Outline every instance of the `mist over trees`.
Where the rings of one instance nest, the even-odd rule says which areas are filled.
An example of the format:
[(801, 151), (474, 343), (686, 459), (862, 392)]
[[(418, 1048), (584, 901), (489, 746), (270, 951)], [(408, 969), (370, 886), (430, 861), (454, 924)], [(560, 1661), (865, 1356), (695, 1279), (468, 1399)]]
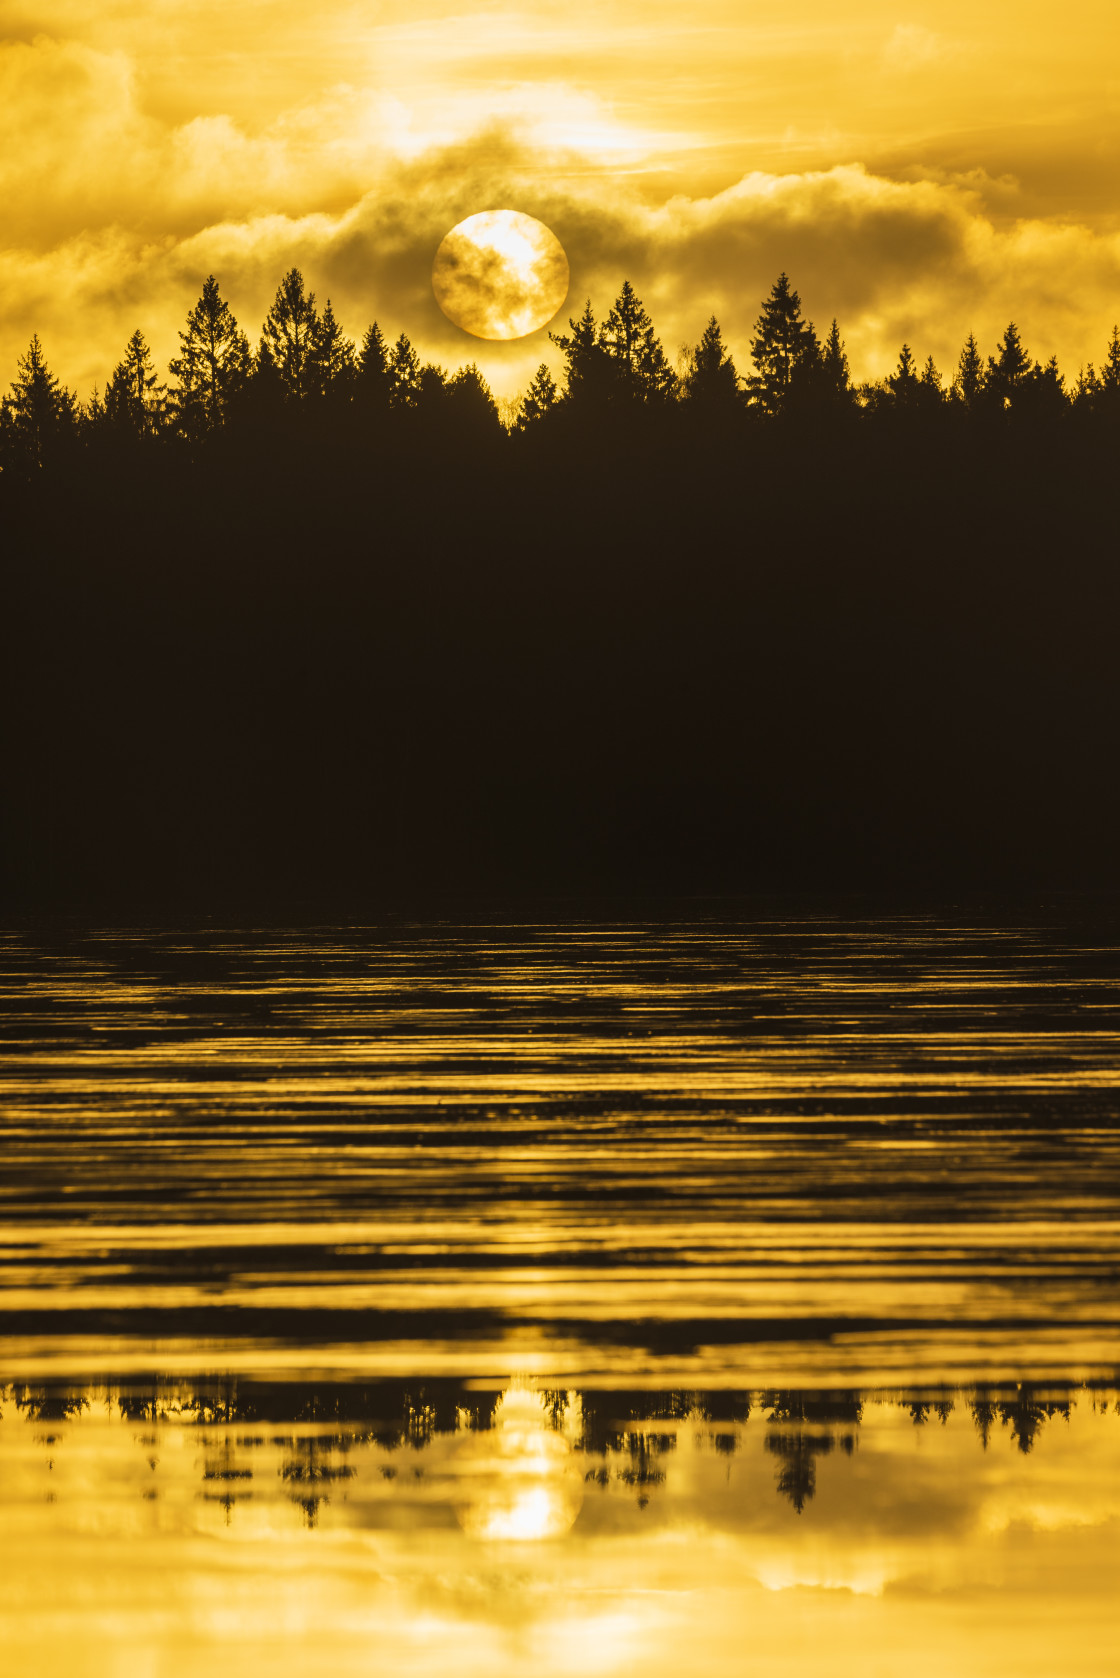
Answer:
[(253, 351), (214, 275), (207, 276), (162, 380), (140, 327), (132, 334), (104, 389), (82, 402), (52, 375), (37, 335), (18, 362), (16, 378), (0, 406), (0, 466), (9, 482), (80, 456), (143, 443), (192, 455), (226, 437), (243, 445), (289, 433), (366, 446), (408, 426), (413, 439), (516, 447), (519, 439), (615, 436), (621, 422), (682, 439), (701, 433), (747, 444), (776, 425), (914, 436), (916, 427), (931, 439), (970, 427), (974, 434), (1098, 429), (1120, 425), (1120, 328), (1114, 327), (1097, 366), (1089, 365), (1070, 384), (1054, 360), (1034, 360), (1013, 321), (987, 357), (971, 333), (948, 375), (904, 343), (894, 369), (879, 381), (854, 383), (838, 321), (819, 336), (787, 274), (781, 274), (761, 303), (745, 373), (736, 368), (714, 314), (695, 345), (682, 347), (672, 366), (648, 313), (628, 279), (601, 321), (590, 302), (551, 337), (563, 356), (562, 382), (543, 363), (518, 401), (499, 406), (473, 362), (452, 373), (433, 363), (424, 364), (405, 332), (390, 345), (376, 320), (367, 327), (359, 345), (346, 335), (329, 298), (320, 306), (297, 267), (283, 275)]

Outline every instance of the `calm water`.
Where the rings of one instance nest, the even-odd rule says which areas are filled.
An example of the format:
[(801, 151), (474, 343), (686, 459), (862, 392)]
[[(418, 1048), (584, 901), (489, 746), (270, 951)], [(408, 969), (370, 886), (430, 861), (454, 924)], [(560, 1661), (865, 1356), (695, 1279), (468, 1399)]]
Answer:
[(1116, 916), (1080, 908), (999, 921), (980, 917), (393, 925), (378, 928), (65, 930), (3, 939), (0, 1375), (0, 1642), (35, 1672), (199, 1673), (227, 1655), (275, 1672), (729, 1672), (1065, 1672), (1075, 1619), (1078, 1670), (1113, 1672), (1120, 1652), (1113, 1601), (1120, 1553), (1120, 989)]

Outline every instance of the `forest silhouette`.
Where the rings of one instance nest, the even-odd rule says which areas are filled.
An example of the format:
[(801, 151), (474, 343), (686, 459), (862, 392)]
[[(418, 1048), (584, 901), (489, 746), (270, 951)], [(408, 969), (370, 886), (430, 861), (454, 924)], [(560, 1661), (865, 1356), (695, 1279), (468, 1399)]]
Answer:
[(3, 833), (6, 892), (15, 904), (347, 900), (468, 888), (737, 890), (1110, 884), (1118, 802), (1110, 761), (1120, 711), (1111, 641), (1117, 606), (1116, 465), (1120, 440), (1120, 332), (1102, 341), (1102, 360), (1068, 384), (1054, 361), (1033, 361), (1013, 322), (990, 354), (971, 335), (946, 375), (905, 345), (889, 378), (855, 384), (837, 322), (818, 336), (785, 273), (761, 302), (747, 374), (736, 370), (715, 317), (673, 366), (629, 281), (600, 321), (590, 304), (553, 337), (564, 362), (559, 383), (543, 364), (517, 404), (499, 406), (473, 363), (450, 375), (372, 324), (357, 345), (294, 268), (281, 281), (254, 351), (212, 275), (190, 312), (164, 380), (139, 329), (104, 388), (83, 404), (59, 383), (35, 337), (0, 412), (0, 510), (4, 531), (6, 788)]

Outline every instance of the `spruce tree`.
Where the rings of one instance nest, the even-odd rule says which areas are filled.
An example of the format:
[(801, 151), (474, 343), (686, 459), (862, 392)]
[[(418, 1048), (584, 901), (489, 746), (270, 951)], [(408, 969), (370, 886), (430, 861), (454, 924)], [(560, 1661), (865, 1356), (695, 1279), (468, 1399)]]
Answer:
[(472, 362), (460, 367), (447, 383), (447, 391), (451, 412), (455, 413), (474, 436), (480, 437), (497, 432), (500, 426), (498, 407), (488, 384), (476, 364)]
[(42, 468), (74, 436), (78, 413), (76, 399), (48, 369), (39, 337), (35, 333), (26, 353), (18, 358), (16, 377), (2, 405), (5, 451), (23, 468)]
[(379, 325), (375, 321), (367, 330), (358, 354), (355, 381), (355, 400), (361, 412), (368, 417), (383, 413), (388, 410), (390, 393), (389, 352)]
[(900, 353), (898, 365), (894, 373), (887, 378), (887, 384), (892, 393), (895, 405), (899, 407), (908, 408), (914, 406), (917, 400), (920, 383), (916, 368), (916, 363), (909, 345), (904, 343)]
[(1114, 325), (1100, 374), (1101, 404), (1110, 415), (1120, 416), (1120, 328)]
[(166, 411), (166, 386), (160, 383), (143, 333), (138, 328), (129, 339), (123, 359), (114, 370), (106, 386), (105, 399), (106, 419), (114, 427), (138, 437), (155, 435), (161, 427)]
[(589, 299), (578, 321), (569, 319), (569, 333), (564, 335), (549, 333), (550, 340), (563, 352), (566, 366), (565, 400), (575, 403), (605, 400), (614, 381), (611, 361), (600, 341), (591, 304)]
[(721, 329), (714, 313), (710, 318), (698, 344), (686, 353), (682, 387), (683, 395), (688, 402), (707, 409), (726, 411), (740, 402), (739, 380), (733, 361), (723, 342)]
[(974, 335), (970, 333), (960, 354), (957, 371), (953, 386), (953, 395), (969, 409), (976, 407), (985, 392), (985, 375), (983, 361)]
[(837, 320), (834, 318), (821, 352), (819, 372), (822, 390), (829, 401), (836, 403), (849, 404), (853, 398), (849, 364), (844, 344), (840, 336)]
[(764, 301), (751, 344), (751, 354), (757, 371), (746, 380), (753, 400), (768, 414), (778, 415), (786, 404), (798, 370), (819, 359), (819, 347), (811, 324), (802, 318), (800, 297), (792, 287), (787, 274), (783, 272)]
[(169, 363), (169, 370), (177, 383), (171, 397), (180, 429), (193, 438), (219, 429), (228, 422), (231, 407), (245, 389), (253, 364), (247, 337), (241, 330), (227, 303), (221, 296), (217, 279), (212, 273), (205, 281), (198, 301), (187, 316), (186, 329), (179, 333), (181, 347), (179, 355)]
[(402, 332), (389, 356), (388, 369), (390, 406), (396, 410), (412, 409), (418, 405), (421, 388), (421, 370), (419, 358), (407, 336)]
[(1031, 360), (1023, 345), (1016, 324), (1010, 322), (997, 349), (997, 355), (988, 359), (987, 386), (998, 406), (1010, 407), (1026, 385), (1031, 373)]
[(273, 304), (263, 325), (261, 343), (266, 348), (288, 401), (300, 402), (315, 392), (319, 385), (319, 365), (318, 348), (320, 325), (313, 293), (306, 291), (303, 276), (297, 268), (291, 268), (280, 283)]
[(322, 315), (317, 324), (314, 347), (315, 379), (319, 392), (333, 408), (344, 408), (352, 399), (358, 371), (357, 359), (354, 344), (343, 332), (335, 316), (331, 302), (328, 298)]
[(1037, 420), (1054, 421), (1068, 410), (1071, 398), (1066, 394), (1064, 377), (1060, 371), (1056, 357), (1052, 356), (1045, 365), (1035, 363), (1020, 387), (1018, 401)]
[(675, 395), (676, 381), (649, 316), (629, 280), (625, 280), (618, 296), (600, 330), (599, 343), (612, 364), (617, 393), (642, 402), (654, 402)]
[(558, 389), (547, 364), (541, 363), (518, 409), (516, 425), (518, 430), (523, 432), (534, 426), (556, 407), (559, 397)]

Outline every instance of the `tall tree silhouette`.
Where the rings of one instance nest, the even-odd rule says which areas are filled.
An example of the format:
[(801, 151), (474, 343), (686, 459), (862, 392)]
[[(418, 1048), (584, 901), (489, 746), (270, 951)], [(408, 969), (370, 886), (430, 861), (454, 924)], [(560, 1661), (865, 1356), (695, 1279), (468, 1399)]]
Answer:
[(179, 333), (181, 353), (169, 363), (169, 371), (177, 383), (171, 397), (180, 428), (191, 438), (218, 430), (228, 421), (231, 406), (244, 391), (251, 371), (252, 359), (247, 337), (240, 329), (227, 302), (221, 297), (218, 280), (212, 273), (204, 282), (201, 295), (187, 317), (185, 330)]
[(1031, 362), (1015, 323), (1011, 322), (1007, 327), (994, 357), (990, 357), (988, 362), (987, 387), (998, 407), (1011, 407), (1026, 385), (1031, 372)]
[(358, 370), (357, 358), (354, 344), (344, 333), (335, 316), (329, 297), (322, 314), (317, 323), (314, 346), (315, 374), (319, 392), (335, 412), (345, 408), (353, 398)]
[(845, 406), (851, 406), (853, 396), (849, 363), (836, 319), (834, 318), (821, 352), (820, 363), (820, 382), (822, 393), (829, 403)]
[(894, 373), (888, 376), (886, 383), (892, 394), (895, 406), (907, 410), (913, 409), (917, 404), (920, 386), (916, 363), (909, 344), (904, 343), (900, 352), (898, 363)]
[(739, 380), (732, 358), (723, 342), (721, 329), (714, 313), (710, 318), (698, 344), (687, 352), (685, 369), (681, 382), (681, 392), (688, 402), (700, 408), (717, 413), (725, 413), (733, 406), (739, 406), (741, 398)]
[(160, 383), (147, 341), (138, 328), (129, 339), (124, 356), (113, 372), (107, 384), (105, 395), (105, 413), (109, 423), (138, 437), (152, 436), (158, 432), (166, 413), (166, 386)]
[(289, 400), (300, 402), (316, 390), (319, 379), (319, 344), (320, 324), (313, 293), (307, 291), (300, 269), (292, 267), (283, 278), (262, 329), (261, 345), (266, 348), (277, 373), (281, 387)]
[(1100, 374), (1101, 405), (1107, 413), (1115, 417), (1120, 417), (1120, 326), (1114, 325)]
[(402, 332), (389, 356), (388, 369), (390, 404), (392, 408), (399, 411), (418, 407), (421, 390), (421, 369), (419, 357), (407, 336)]
[(652, 321), (627, 278), (600, 331), (599, 342), (611, 361), (619, 393), (626, 397), (646, 402), (662, 400), (674, 395), (676, 381), (653, 327)]
[(750, 346), (756, 372), (748, 377), (747, 384), (753, 400), (768, 414), (775, 415), (781, 412), (787, 401), (797, 373), (818, 359), (819, 349), (812, 325), (803, 319), (799, 294), (792, 288), (787, 274), (783, 272), (764, 301)]
[(360, 412), (367, 419), (384, 414), (388, 410), (390, 391), (389, 352), (379, 325), (375, 321), (366, 331), (357, 359), (355, 383), (355, 401)]
[(472, 362), (458, 369), (447, 383), (450, 410), (465, 429), (481, 438), (492, 437), (500, 431), (501, 424), (497, 405), (489, 386), (476, 364)]
[(517, 429), (524, 431), (534, 426), (547, 414), (554, 410), (559, 400), (559, 392), (547, 364), (541, 363), (521, 403), (517, 416)]
[(561, 349), (565, 360), (565, 400), (575, 406), (604, 400), (609, 393), (613, 380), (613, 368), (609, 357), (601, 342), (590, 300), (578, 320), (569, 319), (569, 334), (549, 334), (551, 341)]
[(26, 468), (40, 468), (47, 464), (65, 442), (74, 436), (78, 410), (75, 398), (48, 369), (39, 336), (35, 333), (26, 353), (18, 358), (16, 377), (0, 411), (5, 455)]
[(970, 333), (961, 352), (953, 387), (954, 395), (969, 409), (976, 407), (985, 392), (985, 371), (983, 361), (974, 335)]
[(942, 401), (942, 375), (936, 365), (933, 355), (929, 354), (923, 366), (919, 379), (922, 400), (932, 406), (937, 406)]

